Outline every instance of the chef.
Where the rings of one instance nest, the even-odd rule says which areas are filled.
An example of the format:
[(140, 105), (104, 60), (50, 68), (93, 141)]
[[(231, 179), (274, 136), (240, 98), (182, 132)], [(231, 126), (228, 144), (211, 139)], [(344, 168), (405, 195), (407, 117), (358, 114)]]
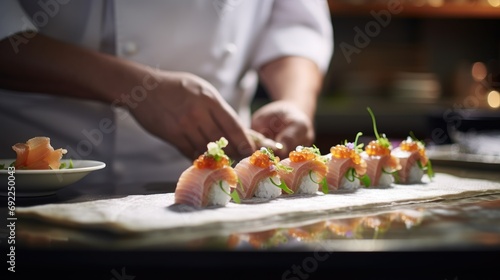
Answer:
[[(226, 152), (235, 160), (249, 155), (258, 145), (250, 131), (256, 131), (284, 145), (283, 149), (276, 152), (283, 157), (298, 145), (312, 145), (315, 135), (313, 121), (317, 99), (333, 50), (332, 24), (326, 0), (229, 0), (137, 1), (3, 0), (0, 4), (0, 122), (2, 133), (0, 144), (0, 158), (13, 158), (12, 144), (37, 136), (50, 136), (52, 146), (69, 150), (64, 158), (101, 160), (108, 166), (85, 179), (92, 182), (111, 180), (120, 183), (175, 181), (197, 156), (206, 150), (206, 144), (223, 136), (230, 140)], [(271, 102), (252, 112), (250, 106), (259, 80), (271, 97)]]

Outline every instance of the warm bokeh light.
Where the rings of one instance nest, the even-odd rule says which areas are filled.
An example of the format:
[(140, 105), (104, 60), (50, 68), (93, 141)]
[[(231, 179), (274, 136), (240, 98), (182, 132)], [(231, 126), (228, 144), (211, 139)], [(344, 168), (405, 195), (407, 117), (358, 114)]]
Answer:
[(429, 5), (435, 7), (439, 7), (443, 6), (444, 2), (444, 0), (428, 0)]
[(484, 80), (487, 76), (487, 69), (485, 64), (481, 62), (478, 62), (474, 63), (471, 70), (471, 74), (474, 80), (476, 81), (480, 81)]
[(493, 108), (499, 108), (500, 106), (500, 93), (497, 91), (490, 91), (487, 98), (488, 105)]
[(500, 0), (488, 0), (488, 3), (493, 7), (500, 7)]

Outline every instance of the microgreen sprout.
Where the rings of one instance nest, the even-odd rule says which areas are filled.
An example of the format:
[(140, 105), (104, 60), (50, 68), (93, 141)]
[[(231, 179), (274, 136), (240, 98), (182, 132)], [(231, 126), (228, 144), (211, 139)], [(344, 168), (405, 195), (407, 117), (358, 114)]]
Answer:
[(271, 162), (273, 162), (274, 167), (277, 169), (286, 173), (289, 173), (293, 171), (293, 169), (292, 167), (281, 164), (278, 157), (275, 156), (273, 151), (270, 148), (262, 147), (260, 150), (262, 153), (268, 156)]
[(311, 147), (305, 147), (301, 145), (300, 145), (296, 147), (296, 151), (299, 152), (305, 151), (308, 152), (318, 155), (321, 155), (320, 151), (318, 147), (314, 145)]
[(356, 153), (361, 153), (364, 145), (363, 143), (357, 144), (359, 139), (359, 137), (363, 135), (362, 132), (358, 132), (357, 134), (354, 142), (347, 142), (347, 140), (345, 140), (345, 146), (350, 149), (353, 150), (355, 150)]
[[(423, 140), (419, 140), (414, 134), (413, 131), (410, 131), (409, 135), (411, 135), (408, 138), (417, 143), (417, 144), (420, 149), (424, 149), (425, 148), (425, 144)], [(407, 141), (409, 142), (408, 139)]]
[(376, 120), (374, 115), (370, 107), (367, 107), (367, 109), (370, 115), (372, 120), (374, 133), (379, 144), (383, 147), (390, 149), (392, 149), (391, 143), (390, 142), (385, 135), (386, 134), (382, 134), (382, 136), (379, 135), (376, 124)]
[(221, 137), (218, 141), (213, 142), (209, 142), (207, 145), (207, 150), (206, 154), (212, 156), (217, 161), (226, 156), (224, 151), (223, 148), (224, 148), (228, 145), (228, 141), (225, 137)]
[(326, 163), (328, 160), (325, 156), (321, 155), (320, 149), (315, 145), (310, 146), (312, 147), (297, 146), (296, 151), (301, 152), (301, 151), (305, 151), (313, 154), (316, 155), (316, 159)]
[(321, 154), (319, 148), (317, 146), (313, 145), (312, 147), (307, 147), (303, 148), (303, 149), (319, 156), (321, 156)]

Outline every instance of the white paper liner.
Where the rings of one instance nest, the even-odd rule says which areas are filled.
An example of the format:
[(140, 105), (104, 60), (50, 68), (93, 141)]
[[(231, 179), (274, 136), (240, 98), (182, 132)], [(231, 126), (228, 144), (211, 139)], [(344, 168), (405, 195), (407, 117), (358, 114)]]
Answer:
[(496, 193), (500, 193), (500, 183), (485, 180), (460, 178), (452, 175), (438, 173), (431, 182), (425, 179), (423, 184), (407, 185), (394, 184), (387, 188), (361, 188), (353, 192), (310, 195), (284, 195), (270, 200), (260, 199), (253, 199), (244, 201), (240, 204), (232, 202), (223, 207), (214, 207), (202, 209), (195, 209), (189, 206), (174, 204), (174, 193), (146, 195), (132, 195), (125, 197), (76, 203), (58, 204), (50, 204), (17, 208), (16, 213), (19, 219), (30, 217), (62, 225), (86, 228), (98, 228), (121, 234), (142, 233), (159, 230), (182, 229), (197, 227), (225, 229), (243, 229), (242, 224), (255, 229), (254, 225), (274, 225), (295, 219), (299, 220), (306, 217), (312, 218), (316, 215), (347, 213), (356, 210), (375, 208), (379, 210), (383, 207), (448, 199), (457, 199)]

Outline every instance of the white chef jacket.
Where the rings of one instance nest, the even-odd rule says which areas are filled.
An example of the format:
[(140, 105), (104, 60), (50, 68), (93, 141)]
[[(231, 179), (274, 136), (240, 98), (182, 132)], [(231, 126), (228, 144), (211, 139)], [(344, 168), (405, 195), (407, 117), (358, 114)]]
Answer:
[[(315, 62), (324, 73), (328, 68), (333, 49), (333, 34), (329, 10), (325, 0), (194, 0), (170, 1), (160, 0), (138, 1), (127, 0), (83, 1), (55, 0), (1, 0), (0, 5), (0, 39), (18, 32), (25, 39), (23, 44), (13, 40), (13, 49), (21, 56), (24, 44), (29, 44), (30, 36), (36, 36), (31, 30), (90, 49), (105, 52), (150, 66), (152, 69), (190, 72), (207, 80), (215, 86), (227, 102), (237, 111), (245, 125), (250, 125), (250, 103), (256, 88), (257, 80), (255, 70), (268, 61), (281, 56), (293, 55), (307, 57)], [(12, 144), (25, 141), (34, 136), (48, 136), (55, 148), (64, 147), (69, 151), (65, 158), (99, 160), (108, 164), (104, 170), (93, 173), (84, 179), (90, 182), (101, 182), (105, 180), (113, 180), (118, 183), (168, 181), (176, 181), (180, 174), (193, 162), (184, 157), (172, 146), (146, 132), (135, 121), (127, 111), (99, 102), (67, 98), (38, 93), (21, 93), (0, 88), (0, 122), (2, 134), (0, 142), (0, 158), (16, 157), (11, 148)]]

